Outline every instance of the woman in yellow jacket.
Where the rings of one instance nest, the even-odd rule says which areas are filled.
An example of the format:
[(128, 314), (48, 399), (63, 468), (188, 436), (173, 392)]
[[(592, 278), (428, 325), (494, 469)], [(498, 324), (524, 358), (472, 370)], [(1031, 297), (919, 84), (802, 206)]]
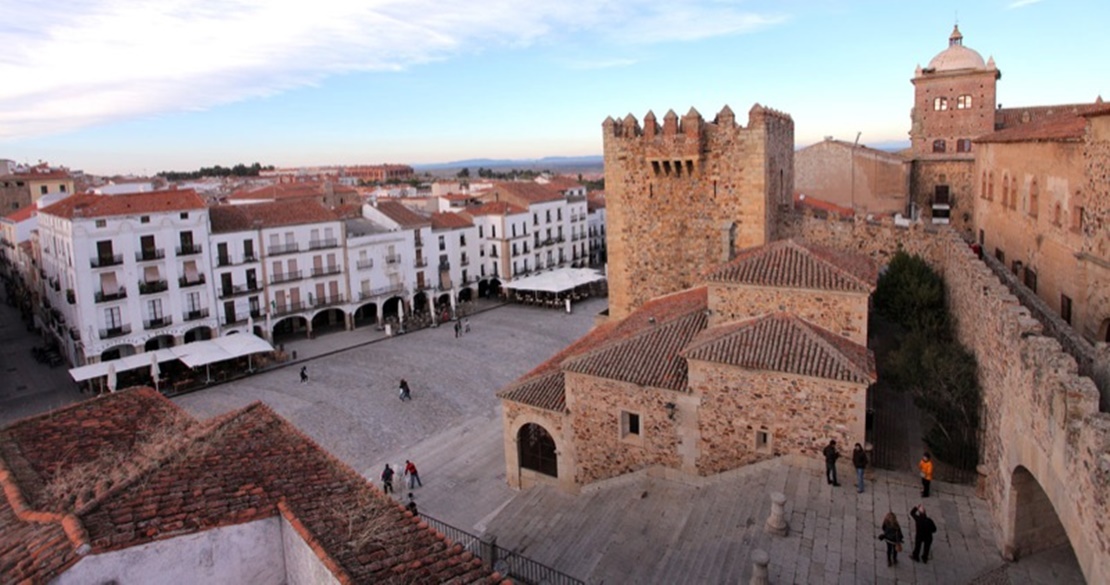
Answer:
[(930, 494), (930, 486), (933, 476), (933, 463), (929, 454), (926, 451), (918, 464), (922, 485), (921, 498), (928, 498)]

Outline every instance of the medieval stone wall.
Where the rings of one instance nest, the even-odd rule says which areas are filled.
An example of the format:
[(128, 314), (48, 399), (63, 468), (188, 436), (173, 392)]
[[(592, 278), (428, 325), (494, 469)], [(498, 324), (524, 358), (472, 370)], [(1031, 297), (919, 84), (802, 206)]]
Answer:
[(928, 222), (931, 217), (931, 207), (935, 194), (935, 190), (938, 185), (947, 185), (949, 190), (950, 212), (950, 225), (959, 232), (971, 235), (974, 223), (974, 160), (969, 158), (965, 160), (938, 160), (934, 161), (916, 160), (912, 163), (911, 178), (910, 200), (917, 205), (922, 217)]
[[(697, 469), (701, 475), (717, 473), (777, 456), (795, 454), (820, 458), (821, 451), (830, 439), (836, 439), (843, 449), (857, 442), (864, 443), (866, 386), (808, 377), (753, 370), (719, 364), (691, 360), (689, 369), (690, 389), (702, 399), (698, 410), (699, 430)], [(757, 435), (761, 431), (767, 433), (767, 444), (760, 445)]]
[[(575, 459), (572, 441), (568, 434), (565, 414), (537, 408), (515, 402), (501, 400), (503, 410), (502, 417), (503, 440), (506, 462), (506, 475), (508, 484), (513, 488), (522, 489), (541, 483), (555, 485), (568, 491), (577, 490), (574, 480)], [(517, 442), (517, 435), (520, 429), (529, 422), (542, 426), (551, 436), (556, 444), (558, 477), (554, 478), (521, 467)]]
[(1084, 277), (1088, 283), (1088, 290), (1085, 302), (1088, 308), (1088, 322), (1092, 323), (1093, 336), (1098, 340), (1110, 342), (1110, 284), (1110, 238), (1110, 115), (1089, 117), (1083, 154), (1086, 182), (1084, 189), (1083, 245), (1084, 267), (1089, 273)]
[(712, 312), (710, 326), (756, 317), (770, 313), (784, 312), (789, 313), (834, 333), (841, 335), (862, 346), (867, 346), (869, 295), (841, 293), (826, 291), (775, 288), (714, 283), (709, 287), (708, 306)]
[(778, 202), (787, 202), (793, 190), (793, 120), (787, 115), (755, 105), (750, 111), (748, 127), (739, 126), (727, 105), (712, 122), (707, 122), (693, 109), (680, 120), (674, 112), (668, 112), (661, 126), (650, 112), (644, 119), (643, 128), (631, 114), (619, 122), (608, 118), (603, 125), (607, 202), (607, 247), (609, 258), (609, 293), (611, 317), (621, 319), (648, 299), (695, 286), (706, 269), (729, 259), (733, 251), (765, 244), (770, 237)]
[(795, 191), (799, 193), (851, 209), (859, 209), (861, 213), (886, 214), (905, 213), (909, 186), (909, 164), (895, 155), (835, 140), (825, 140), (798, 151), (795, 157)]

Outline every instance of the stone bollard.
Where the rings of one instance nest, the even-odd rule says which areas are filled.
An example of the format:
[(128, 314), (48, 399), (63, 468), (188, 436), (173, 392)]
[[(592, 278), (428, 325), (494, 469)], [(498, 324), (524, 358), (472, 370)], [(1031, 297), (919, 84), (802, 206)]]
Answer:
[(780, 492), (771, 492), (771, 498), (772, 504), (771, 513), (765, 524), (765, 532), (777, 536), (787, 536), (789, 529), (784, 512), (784, 505), (786, 501), (786, 496)]
[(769, 585), (769, 575), (768, 571), (769, 559), (768, 553), (760, 549), (754, 549), (751, 555), (753, 565), (752, 576), (748, 585)]

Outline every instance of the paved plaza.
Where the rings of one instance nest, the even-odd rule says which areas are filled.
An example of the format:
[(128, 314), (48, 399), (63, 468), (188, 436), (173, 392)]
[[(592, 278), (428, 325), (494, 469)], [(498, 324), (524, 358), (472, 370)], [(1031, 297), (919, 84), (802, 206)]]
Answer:
[[(1005, 565), (997, 552), (985, 502), (975, 497), (972, 487), (938, 483), (926, 505), (939, 528), (930, 564), (912, 563), (905, 550), (897, 567), (886, 567), (884, 549), (876, 538), (882, 516), (890, 509), (898, 514), (909, 545), (912, 530), (908, 510), (919, 502), (917, 477), (908, 472), (875, 470), (864, 495), (850, 487), (850, 469), (842, 467), (843, 488), (826, 485), (820, 462), (797, 458), (783, 458), (706, 478), (665, 479), (644, 471), (593, 485), (574, 497), (543, 486), (517, 493), (506, 486), (499, 407), (495, 392), (589, 330), (606, 301), (598, 298), (576, 306), (574, 313), (519, 305), (492, 306), (470, 317), (471, 332), (457, 339), (451, 327), (426, 329), (387, 339), (372, 327), (286, 343), (286, 351), (297, 351), (298, 360), (289, 365), (173, 399), (193, 414), (204, 419), (261, 400), (375, 483), (384, 463), (416, 462), (425, 486), (413, 490), (422, 512), (466, 531), (497, 539), (498, 544), (592, 584), (641, 583), (748, 583), (752, 550), (769, 552), (771, 583), (971, 583), (1083, 583), (1076, 561), (1067, 548)], [(6, 379), (0, 397), (0, 425), (80, 399), (63, 368), (50, 369), (32, 361), (27, 345), (32, 339), (9, 307), (0, 307), (1, 352)], [(770, 492), (784, 492), (790, 531), (787, 537), (771, 537), (762, 528), (770, 512)], [(396, 387), (403, 376), (412, 388), (413, 401), (399, 401)], [(301, 384), (298, 372), (306, 364), (310, 380)]]

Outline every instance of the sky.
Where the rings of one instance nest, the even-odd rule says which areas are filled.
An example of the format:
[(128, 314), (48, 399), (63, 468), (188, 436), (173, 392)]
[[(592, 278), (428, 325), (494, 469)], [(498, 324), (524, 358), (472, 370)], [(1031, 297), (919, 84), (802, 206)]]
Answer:
[(788, 113), (794, 118), (798, 148), (829, 136), (875, 146), (907, 140), (915, 68), (946, 48), (953, 24), (958, 21), (966, 46), (994, 59), (1002, 72), (997, 99), (1005, 106), (1090, 102), (1100, 95), (1110, 99), (1109, 3), (1104, 0), (935, 0), (930, 2), (827, 0), (169, 0), (0, 0), (0, 157), (30, 164), (41, 160), (96, 174), (140, 174), (257, 162), (285, 167), (333, 164), (430, 163), (476, 158), (532, 158), (602, 154), (601, 124), (607, 116), (684, 114), (693, 106), (709, 121), (727, 104), (743, 125), (755, 102)]

